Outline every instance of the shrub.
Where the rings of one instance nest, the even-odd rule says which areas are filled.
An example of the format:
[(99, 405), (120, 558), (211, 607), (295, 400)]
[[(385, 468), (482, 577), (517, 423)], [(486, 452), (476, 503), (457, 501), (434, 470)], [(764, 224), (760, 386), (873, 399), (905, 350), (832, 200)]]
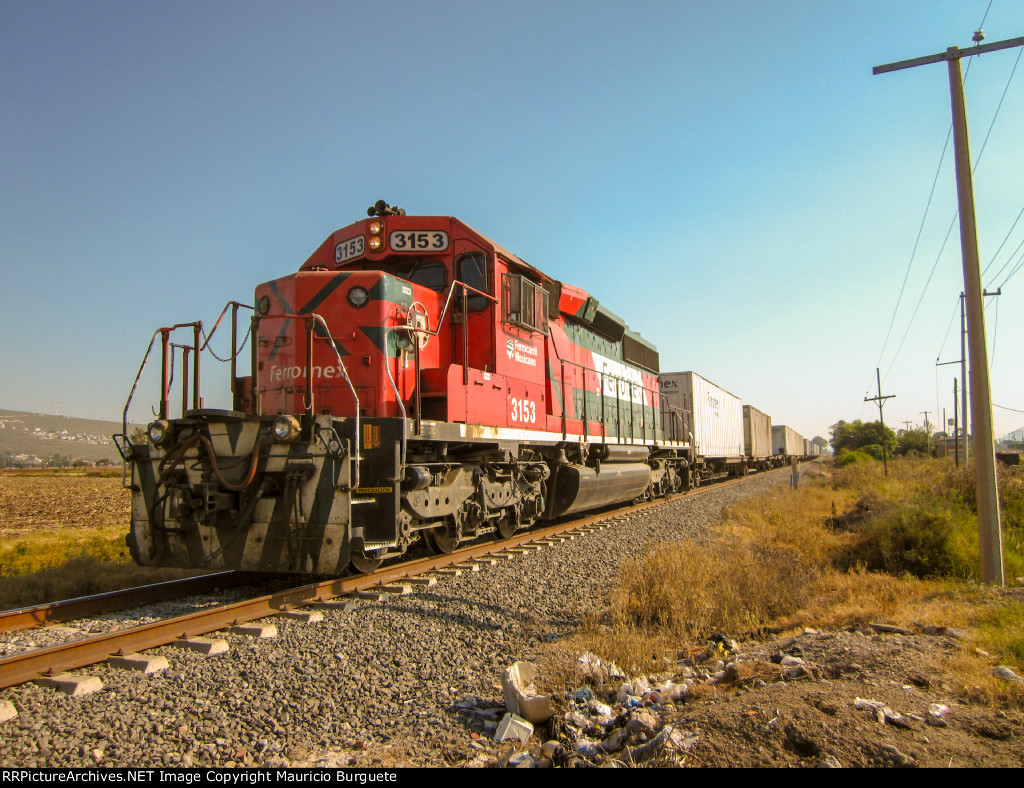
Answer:
[[(858, 451), (866, 454), (872, 457), (873, 459), (881, 461), (883, 458), (883, 447), (879, 444), (869, 444), (859, 447)], [(890, 452), (886, 455), (891, 458), (894, 455)]]
[(862, 451), (844, 451), (834, 461), (835, 467), (839, 468), (843, 468), (857, 462), (870, 462), (874, 460), (874, 457)]
[(907, 573), (920, 578), (933, 578), (946, 577), (965, 579), (973, 576), (978, 562), (977, 543), (973, 520), (966, 512), (946, 509), (940, 503), (932, 502), (889, 508), (879, 516), (869, 521), (862, 533), (863, 541), (856, 552), (869, 569), (879, 569), (895, 575)]

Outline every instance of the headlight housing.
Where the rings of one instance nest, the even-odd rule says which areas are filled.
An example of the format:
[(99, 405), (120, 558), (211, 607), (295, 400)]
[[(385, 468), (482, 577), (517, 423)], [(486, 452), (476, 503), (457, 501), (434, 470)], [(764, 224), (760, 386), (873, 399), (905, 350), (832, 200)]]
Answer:
[(301, 432), (301, 427), (298, 419), (293, 416), (287, 415), (281, 415), (276, 418), (272, 426), (273, 435), (276, 441), (284, 443), (291, 442), (298, 438)]
[(369, 293), (364, 287), (357, 286), (350, 289), (347, 295), (347, 299), (351, 306), (358, 308), (364, 307), (369, 300)]
[(147, 431), (149, 439), (155, 446), (163, 446), (169, 439), (170, 433), (169, 424), (166, 420), (160, 419), (150, 424)]

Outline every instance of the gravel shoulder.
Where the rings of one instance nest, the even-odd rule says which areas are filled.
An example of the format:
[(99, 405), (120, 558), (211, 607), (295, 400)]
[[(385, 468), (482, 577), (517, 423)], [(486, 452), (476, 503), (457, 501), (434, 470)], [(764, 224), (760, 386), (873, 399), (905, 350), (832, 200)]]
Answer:
[[(100, 665), (80, 672), (101, 677), (105, 689), (76, 699), (31, 684), (0, 691), (0, 702), (9, 701), (19, 714), (0, 725), (0, 765), (9, 767), (108, 766), (428, 766), (501, 764), (513, 748), (493, 741), (493, 727), (504, 711), (499, 676), (512, 662), (525, 659), (553, 667), (573, 658), (560, 643), (577, 628), (584, 612), (604, 605), (623, 559), (641, 554), (649, 544), (668, 539), (707, 539), (722, 507), (789, 479), (783, 470), (728, 487), (704, 491), (586, 537), (439, 583), (407, 596), (357, 603), (351, 611), (324, 609), (324, 622), (308, 624), (277, 619), (277, 638), (256, 641), (228, 634), (229, 652), (208, 658), (170, 647), (152, 650), (170, 660), (171, 668), (149, 677)], [(958, 646), (947, 638), (821, 632), (760, 644), (740, 644), (741, 651), (768, 662), (775, 651), (798, 648), (818, 672), (805, 680), (725, 689), (659, 710), (660, 720), (698, 733), (696, 744), (665, 764), (724, 766), (818, 765), (827, 754), (843, 765), (895, 765), (886, 745), (924, 765), (1023, 765), (1020, 743), (1024, 730), (1020, 713), (956, 707), (932, 667)], [(853, 707), (854, 697), (872, 698), (906, 714), (942, 701), (953, 708), (948, 727), (940, 730), (916, 723), (898, 730)], [(539, 745), (548, 732), (539, 728), (530, 745)], [(910, 673), (928, 683), (918, 687)]]

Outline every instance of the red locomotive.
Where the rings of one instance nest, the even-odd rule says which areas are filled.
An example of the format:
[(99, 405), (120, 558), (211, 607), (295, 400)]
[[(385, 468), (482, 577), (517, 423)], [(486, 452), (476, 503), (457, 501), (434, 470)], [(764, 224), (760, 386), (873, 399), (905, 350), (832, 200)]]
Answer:
[(326, 574), (372, 570), (386, 557), (402, 554), (421, 539), (435, 552), (451, 552), (457, 544), (491, 532), (503, 538), (537, 521), (690, 487), (688, 444), (664, 440), (659, 409), (657, 350), (584, 290), (552, 279), (453, 217), (409, 216), (379, 200), (366, 218), (332, 234), (294, 274), (257, 286), (250, 328), (251, 376), (236, 375), (238, 303), (233, 303), (232, 410), (206, 409), (199, 394), (199, 357), (206, 346), (201, 323), (191, 323), (192, 342), (184, 348), (181, 418), (170, 418), (171, 333), (183, 325), (158, 330), (164, 362), (159, 414), (143, 443), (117, 437), (132, 470), (131, 554), (139, 564)]

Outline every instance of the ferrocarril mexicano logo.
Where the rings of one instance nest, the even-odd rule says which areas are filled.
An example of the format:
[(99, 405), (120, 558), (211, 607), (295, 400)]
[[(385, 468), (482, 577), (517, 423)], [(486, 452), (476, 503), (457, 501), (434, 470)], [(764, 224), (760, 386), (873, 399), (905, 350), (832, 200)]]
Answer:
[(537, 366), (538, 350), (535, 346), (525, 344), (514, 338), (509, 338), (506, 343), (506, 351), (509, 359), (531, 366)]

